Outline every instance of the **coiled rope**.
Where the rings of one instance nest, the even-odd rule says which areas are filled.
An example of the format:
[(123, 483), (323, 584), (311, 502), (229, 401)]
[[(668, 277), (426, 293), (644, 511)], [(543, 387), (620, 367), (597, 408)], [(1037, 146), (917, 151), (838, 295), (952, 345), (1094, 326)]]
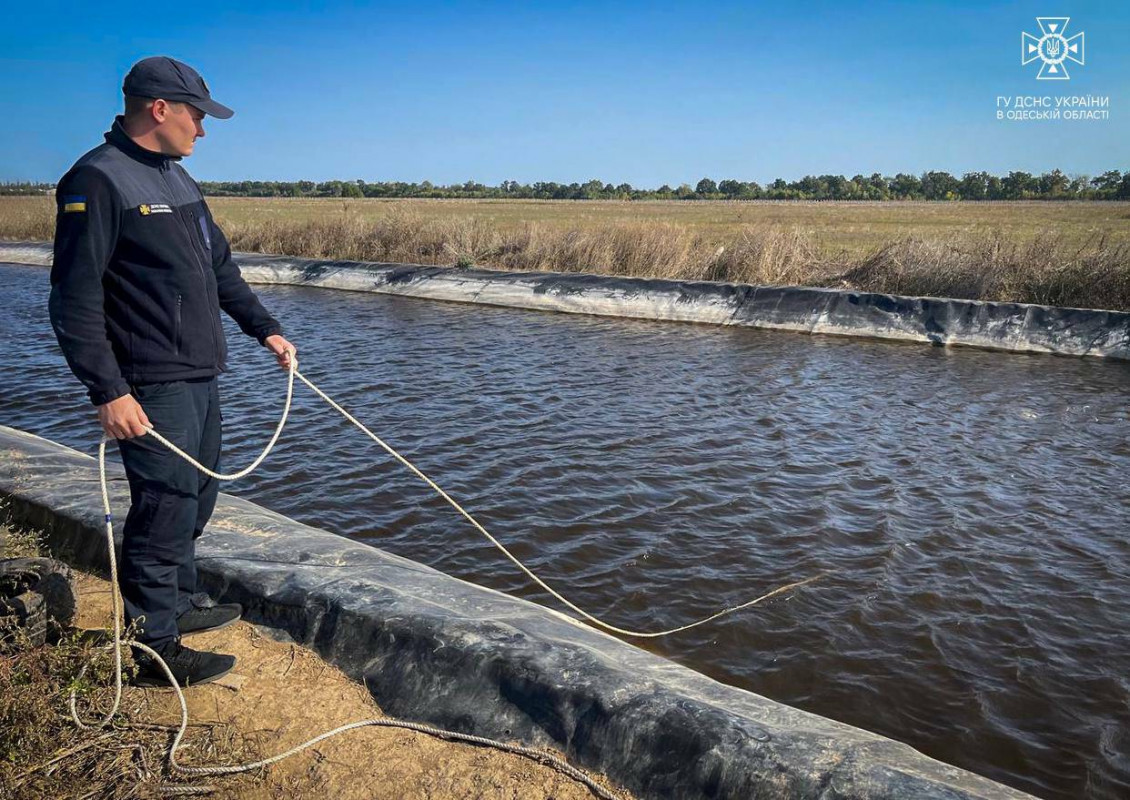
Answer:
[[(823, 577), (823, 573), (778, 588), (752, 600), (723, 610), (688, 624), (662, 631), (644, 632), (621, 628), (603, 621), (571, 602), (530, 570), (438, 485), (297, 370), (297, 358), (291, 350), (284, 408), (274, 432), (262, 452), (245, 469), (229, 474), (217, 473), (197, 461), (159, 433), (153, 426), (146, 426), (146, 433), (206, 475), (221, 481), (231, 481), (245, 476), (258, 467), (274, 447), (287, 421), (292, 405), (294, 381), (297, 377), (331, 406), (438, 493), (528, 577), (558, 600), (596, 626), (621, 635), (640, 638), (662, 637), (697, 627)], [(124, 642), (146, 653), (161, 667), (177, 696), (181, 710), (181, 723), (167, 754), (171, 770), (187, 775), (224, 775), (252, 771), (281, 761), (333, 736), (362, 727), (389, 727), (406, 729), (444, 739), (482, 745), (530, 758), (553, 768), (584, 785), (600, 798), (615, 800), (614, 796), (587, 775), (557, 756), (532, 748), (400, 720), (372, 719), (347, 724), (321, 734), (272, 757), (244, 764), (224, 766), (184, 766), (177, 761), (177, 753), (189, 723), (187, 705), (182, 690), (168, 666), (158, 653), (144, 643), (130, 639)], [(113, 534), (113, 523), (106, 472), (106, 444), (113, 439), (103, 436), (98, 451), (99, 474), (110, 568), (114, 640), (108, 646), (114, 650), (115, 695), (110, 710), (97, 721), (83, 721), (77, 712), (75, 691), (69, 696), (71, 718), (80, 729), (92, 729), (105, 727), (119, 710), (122, 693), (122, 607)], [(166, 794), (206, 793), (214, 789), (208, 786), (165, 786)]]

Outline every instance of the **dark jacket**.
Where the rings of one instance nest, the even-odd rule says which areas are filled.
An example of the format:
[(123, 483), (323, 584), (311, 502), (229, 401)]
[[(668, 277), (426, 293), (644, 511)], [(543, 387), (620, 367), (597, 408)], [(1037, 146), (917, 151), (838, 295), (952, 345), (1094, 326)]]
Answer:
[(228, 241), (213, 220), (198, 186), (177, 159), (141, 148), (126, 135), (119, 115), (103, 144), (82, 156), (60, 181), (55, 195), (58, 203), (49, 307), (51, 322), (70, 368), (87, 387), (92, 403), (101, 405), (130, 392), (130, 384), (160, 382), (215, 375), (226, 369), (226, 346), (219, 310), (231, 316), (245, 333), (260, 340), (283, 331), (281, 325), (264, 309), (232, 260)]

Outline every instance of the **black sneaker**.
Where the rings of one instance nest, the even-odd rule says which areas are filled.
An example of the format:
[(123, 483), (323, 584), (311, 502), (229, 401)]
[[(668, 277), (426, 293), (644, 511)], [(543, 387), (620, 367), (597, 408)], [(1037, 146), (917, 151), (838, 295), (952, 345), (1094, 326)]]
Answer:
[(192, 596), (191, 607), (177, 618), (178, 631), (182, 636), (192, 634), (221, 629), (235, 623), (241, 618), (242, 608), (238, 603), (218, 604), (205, 593), (197, 593)]
[[(196, 651), (182, 645), (179, 639), (175, 639), (160, 648), (155, 648), (167, 665), (181, 687), (199, 685), (213, 681), (229, 673), (237, 662), (235, 656), (224, 654)], [(138, 672), (133, 682), (135, 686), (148, 687), (170, 687), (167, 676), (159, 664), (149, 654), (142, 651), (136, 651), (135, 660), (138, 666)]]

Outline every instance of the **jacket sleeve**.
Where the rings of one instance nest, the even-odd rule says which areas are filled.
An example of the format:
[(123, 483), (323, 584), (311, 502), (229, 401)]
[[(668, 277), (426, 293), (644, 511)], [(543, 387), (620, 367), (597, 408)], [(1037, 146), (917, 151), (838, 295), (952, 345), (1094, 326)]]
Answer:
[(102, 172), (92, 167), (79, 167), (66, 174), (56, 189), (57, 210), (49, 302), (49, 316), (60, 347), (71, 370), (86, 387), (93, 405), (102, 405), (130, 392), (129, 384), (124, 380), (108, 336), (104, 308), (103, 278), (117, 244), (120, 227), (120, 208), (116, 191)]
[(208, 212), (207, 216), (211, 235), (213, 264), (218, 290), (220, 306), (239, 326), (244, 333), (255, 338), (262, 344), (268, 336), (282, 333), (283, 329), (280, 323), (271, 316), (242, 276), (239, 268), (232, 259), (230, 245), (226, 237)]

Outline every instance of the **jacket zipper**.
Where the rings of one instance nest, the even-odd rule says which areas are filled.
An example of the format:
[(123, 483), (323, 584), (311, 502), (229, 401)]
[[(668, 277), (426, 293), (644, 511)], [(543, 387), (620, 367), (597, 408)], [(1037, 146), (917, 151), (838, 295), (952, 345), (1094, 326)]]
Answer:
[(182, 342), (182, 295), (178, 293), (176, 298), (175, 319), (175, 351), (179, 356)]
[[(189, 210), (189, 215), (191, 222), (190, 238), (193, 242), (194, 248), (199, 247), (199, 251), (201, 258), (201, 274), (207, 291), (207, 281), (204, 262), (205, 262), (207, 254), (204, 249), (203, 243), (199, 241), (203, 234), (194, 211)], [(212, 318), (210, 326), (212, 331), (213, 347), (217, 361), (215, 366), (219, 368), (220, 353), (216, 328), (218, 323), (217, 318)], [(209, 264), (206, 269), (211, 269)]]
[[(200, 247), (197, 243), (197, 235), (192, 229), (187, 230), (191, 247), (198, 264), (206, 298), (207, 296), (207, 281)], [(215, 360), (214, 366), (219, 369), (220, 352), (215, 329), (215, 320), (211, 320), (210, 332)], [(167, 159), (157, 168), (165, 182), (171, 197), (176, 197), (168, 177), (169, 162)], [(194, 212), (188, 211), (194, 228), (196, 224)], [(178, 210), (178, 217), (184, 226), (184, 217)]]
[[(193, 258), (200, 269), (200, 277), (206, 297), (208, 296), (208, 277), (205, 272), (205, 265), (197, 240), (197, 235), (189, 228), (189, 245), (192, 249)], [(219, 370), (219, 342), (216, 338), (216, 321), (212, 320), (209, 326), (211, 334), (212, 346), (212, 354), (215, 358), (215, 367)], [(170, 198), (177, 197), (173, 189), (173, 184), (168, 182), (168, 162), (166, 161), (156, 168), (163, 178)], [(180, 315), (181, 307), (181, 299), (178, 295), (176, 299), (177, 304), (176, 309), (178, 315)], [(189, 211), (193, 228), (197, 223), (197, 216)], [(177, 208), (177, 215), (181, 220), (181, 225), (188, 228), (184, 223), (184, 217)]]

